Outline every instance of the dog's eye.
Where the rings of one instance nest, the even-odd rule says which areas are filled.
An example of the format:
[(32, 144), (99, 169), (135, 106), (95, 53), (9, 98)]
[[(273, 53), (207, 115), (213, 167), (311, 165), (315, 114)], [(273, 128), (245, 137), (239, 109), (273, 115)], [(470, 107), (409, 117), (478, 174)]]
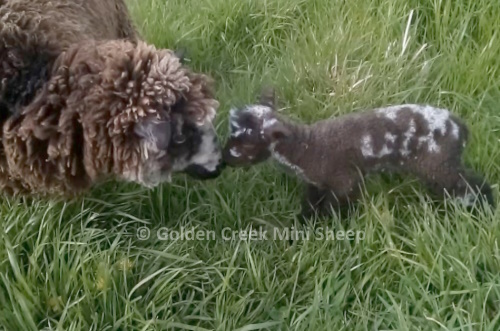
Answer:
[(181, 133), (178, 133), (173, 135), (172, 139), (175, 145), (181, 145), (185, 143), (193, 136), (193, 132), (191, 129), (187, 128)]
[(186, 136), (183, 134), (177, 134), (173, 136), (173, 142), (178, 145), (183, 144), (186, 140)]

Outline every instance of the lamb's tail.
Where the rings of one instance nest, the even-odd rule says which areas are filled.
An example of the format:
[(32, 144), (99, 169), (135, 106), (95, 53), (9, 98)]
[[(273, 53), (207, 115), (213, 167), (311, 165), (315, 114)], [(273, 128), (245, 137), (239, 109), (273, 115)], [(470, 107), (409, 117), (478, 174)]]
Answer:
[(495, 208), (495, 204), (492, 189), (488, 182), (482, 177), (471, 170), (466, 170), (462, 175), (464, 182), (458, 186), (463, 186), (464, 196), (463, 194), (464, 200), (472, 200), (470, 201), (464, 201), (467, 205), (472, 205), (476, 199), (477, 198), (482, 205), (487, 204), (494, 208)]
[(450, 115), (450, 120), (453, 122), (458, 126), (459, 130), (459, 140), (462, 147), (463, 148), (466, 144), (469, 138), (469, 131), (467, 126), (463, 120), (462, 120), (458, 117), (454, 115)]

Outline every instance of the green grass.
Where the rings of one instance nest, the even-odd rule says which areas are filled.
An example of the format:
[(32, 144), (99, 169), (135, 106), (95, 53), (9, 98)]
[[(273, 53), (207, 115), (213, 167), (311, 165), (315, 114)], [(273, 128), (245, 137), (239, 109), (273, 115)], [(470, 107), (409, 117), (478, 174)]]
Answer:
[[(408, 330), (500, 330), (500, 211), (487, 211), (474, 216), (448, 201), (447, 205), (432, 203), (421, 185), (410, 178), (372, 178), (367, 183), (367, 191), (354, 216), (346, 222), (333, 218), (302, 226), (293, 216), (299, 211), (300, 183), (267, 163), (245, 171), (228, 170), (216, 181), (198, 182), (179, 176), (172, 183), (150, 191), (131, 184), (110, 183), (95, 189), (87, 198), (75, 201), (27, 201), (3, 197), (0, 207), (0, 330)], [(130, 0), (130, 8), (144, 38), (160, 47), (187, 49), (191, 67), (209, 73), (217, 80), (217, 92), (221, 105), (216, 124), (222, 137), (226, 137), (228, 108), (254, 101), (262, 85), (273, 84), (278, 88), (282, 112), (305, 123), (370, 107), (407, 102), (426, 103), (446, 107), (467, 120), (471, 135), (465, 161), (493, 184), (497, 202), (500, 177), (500, 60), (500, 2), (484, 0), (216, 0)], [(317, 227), (365, 232), (366, 238), (361, 242), (308, 240), (226, 241), (221, 238), (221, 229), (280, 228), (292, 226), (312, 232)], [(161, 227), (207, 230), (217, 233), (216, 240), (139, 240), (135, 233), (145, 225), (153, 231)]]

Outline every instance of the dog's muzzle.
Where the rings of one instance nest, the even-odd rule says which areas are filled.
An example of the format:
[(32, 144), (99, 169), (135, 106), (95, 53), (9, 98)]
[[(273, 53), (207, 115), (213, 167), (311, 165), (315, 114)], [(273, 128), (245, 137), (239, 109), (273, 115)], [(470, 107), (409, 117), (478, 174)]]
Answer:
[(225, 167), (225, 163), (221, 161), (214, 171), (210, 171), (203, 167), (204, 166), (194, 164), (187, 167), (184, 172), (190, 176), (196, 179), (203, 180), (205, 180), (217, 178)]

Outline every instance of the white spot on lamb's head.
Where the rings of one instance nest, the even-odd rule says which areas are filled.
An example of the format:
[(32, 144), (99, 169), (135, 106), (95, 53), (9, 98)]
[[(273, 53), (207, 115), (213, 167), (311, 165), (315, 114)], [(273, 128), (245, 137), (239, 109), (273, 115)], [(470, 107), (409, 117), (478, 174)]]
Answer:
[(240, 157), (241, 157), (242, 154), (235, 148), (232, 148), (228, 151), (230, 151), (230, 155), (237, 158)]
[(230, 121), (230, 129), (234, 129), (233, 128), (239, 129), (240, 127), (239, 123), (235, 120), (231, 120), (233, 121)]
[(232, 131), (231, 136), (232, 137), (238, 137), (244, 134), (245, 134), (246, 130), (244, 129), (239, 129), (241, 130)]
[(263, 118), (266, 114), (270, 114), (273, 110), (271, 107), (263, 105), (252, 105), (246, 107), (241, 111), (245, 112), (250, 113), (259, 118)]
[(273, 119), (271, 107), (260, 105), (249, 105), (240, 110), (232, 110), (230, 113), (230, 135), (223, 152), (225, 162), (231, 166), (246, 166), (260, 162), (271, 156), (268, 150), (269, 143), (261, 133), (264, 129), (264, 125)]
[(269, 128), (270, 127), (274, 125), (278, 122), (276, 118), (272, 118), (270, 119), (265, 119), (263, 123), (263, 129)]

